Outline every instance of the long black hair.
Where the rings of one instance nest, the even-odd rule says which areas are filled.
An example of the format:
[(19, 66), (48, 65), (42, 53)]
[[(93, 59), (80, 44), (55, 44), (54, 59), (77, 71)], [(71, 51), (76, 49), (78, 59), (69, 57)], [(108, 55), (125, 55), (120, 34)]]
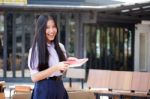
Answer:
[(58, 55), (59, 59), (59, 61), (65, 61), (66, 59), (64, 54), (59, 45), (58, 36), (58, 27), (56, 21), (54, 17), (46, 14), (42, 14), (44, 15), (40, 15), (37, 20), (35, 29), (35, 33), (33, 42), (32, 47), (32, 51), (30, 63), (30, 66), (33, 66), (33, 67), (30, 68), (34, 68), (35, 66), (32, 65), (34, 61), (34, 59), (37, 53), (34, 53), (36, 49), (38, 52), (38, 70), (41, 71), (46, 69), (50, 66), (48, 66), (48, 61), (50, 56), (50, 52), (49, 54), (47, 47), (46, 31), (46, 29), (48, 20), (53, 20), (55, 24), (57, 29), (57, 33), (53, 41), (52, 42), (54, 43), (55, 49)]

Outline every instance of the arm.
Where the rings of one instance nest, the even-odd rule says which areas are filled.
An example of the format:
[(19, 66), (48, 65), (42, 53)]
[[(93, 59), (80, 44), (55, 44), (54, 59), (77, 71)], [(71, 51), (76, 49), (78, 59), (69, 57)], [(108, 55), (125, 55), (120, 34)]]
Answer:
[(63, 70), (64, 71), (68, 68), (68, 64), (63, 62), (59, 62), (56, 66), (53, 66), (47, 69), (36, 73), (31, 76), (31, 80), (34, 82), (37, 82), (38, 81), (46, 78), (50, 76), (48, 75), (50, 75), (55, 72), (58, 71)]

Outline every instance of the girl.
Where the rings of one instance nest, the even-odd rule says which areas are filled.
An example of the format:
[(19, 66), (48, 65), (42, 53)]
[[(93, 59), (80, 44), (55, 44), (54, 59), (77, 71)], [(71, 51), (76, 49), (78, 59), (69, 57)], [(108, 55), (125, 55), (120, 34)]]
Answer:
[(62, 73), (66, 71), (68, 67), (69, 64), (67, 62), (63, 62), (66, 61), (66, 52), (63, 45), (62, 44), (58, 42), (58, 30), (56, 22), (52, 16), (46, 15), (40, 15), (37, 21), (36, 26), (34, 40), (31, 48), (29, 52), (28, 61), (28, 66), (30, 70), (31, 76), (32, 81), (35, 82), (34, 90), (33, 91), (32, 95), (32, 99), (68, 99), (68, 95), (63, 85), (63, 83), (61, 77)]

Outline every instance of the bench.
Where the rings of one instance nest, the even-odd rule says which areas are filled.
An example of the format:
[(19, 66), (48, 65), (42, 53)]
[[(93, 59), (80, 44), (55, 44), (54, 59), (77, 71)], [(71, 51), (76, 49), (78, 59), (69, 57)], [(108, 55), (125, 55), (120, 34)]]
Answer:
[(100, 96), (104, 96), (116, 97), (116, 96), (121, 99), (125, 98), (126, 97), (135, 97), (146, 98), (150, 98), (150, 96), (148, 95), (147, 95), (149, 91), (150, 87), (150, 73), (148, 72), (138, 72), (120, 71), (102, 70), (90, 69), (89, 72), (88, 77), (87, 84), (90, 90), (96, 94), (96, 98), (99, 99)]

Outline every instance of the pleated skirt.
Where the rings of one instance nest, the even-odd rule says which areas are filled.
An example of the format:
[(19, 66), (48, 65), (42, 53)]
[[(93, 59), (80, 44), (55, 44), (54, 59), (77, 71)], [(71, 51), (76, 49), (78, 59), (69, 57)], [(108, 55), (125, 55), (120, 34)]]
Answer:
[(44, 79), (46, 80), (42, 80), (35, 83), (34, 89), (32, 93), (32, 98), (30, 99), (69, 99), (68, 96), (68, 95), (64, 87), (63, 82), (62, 80), (58, 80)]

